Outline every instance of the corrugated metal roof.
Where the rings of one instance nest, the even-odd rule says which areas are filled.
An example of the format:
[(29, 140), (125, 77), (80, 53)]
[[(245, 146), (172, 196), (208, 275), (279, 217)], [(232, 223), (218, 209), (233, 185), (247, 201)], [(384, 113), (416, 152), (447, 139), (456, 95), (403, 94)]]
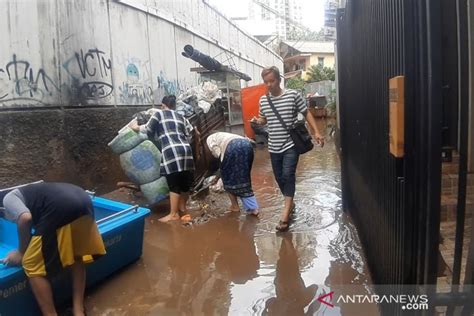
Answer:
[(292, 41), (284, 40), (282, 42), (288, 45), (301, 52), (302, 53), (334, 53), (334, 42), (326, 42), (304, 41)]

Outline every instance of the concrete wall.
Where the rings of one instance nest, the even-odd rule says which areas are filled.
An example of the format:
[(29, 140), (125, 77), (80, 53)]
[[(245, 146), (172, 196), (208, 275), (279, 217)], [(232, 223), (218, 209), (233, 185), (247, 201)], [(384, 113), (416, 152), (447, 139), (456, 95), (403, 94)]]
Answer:
[(201, 0), (164, 1), (160, 0), (95, 0), (33, 0), (27, 1), (5, 0), (0, 2), (0, 10), (4, 17), (0, 21), (0, 36), (2, 43), (0, 56), (0, 187), (41, 179), (73, 182), (101, 192), (112, 189), (116, 181), (126, 179), (119, 166), (117, 157), (109, 151), (107, 144), (115, 135), (116, 131), (129, 121), (133, 113), (159, 103), (165, 94), (176, 94), (199, 83), (199, 77), (189, 69), (199, 65), (181, 55), (184, 45), (188, 44), (228, 65), (234, 65), (241, 71), (250, 75), (253, 80), (242, 86), (260, 83), (260, 72), (263, 66), (276, 65), (283, 70), (281, 58), (241, 31), (231, 22)]

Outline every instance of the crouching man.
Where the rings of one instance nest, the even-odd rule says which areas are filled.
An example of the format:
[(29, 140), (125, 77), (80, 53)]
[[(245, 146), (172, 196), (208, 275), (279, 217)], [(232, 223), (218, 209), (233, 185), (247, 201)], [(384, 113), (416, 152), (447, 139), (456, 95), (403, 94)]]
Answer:
[(73, 309), (74, 315), (84, 315), (84, 295), (86, 280), (86, 273), (84, 265), (105, 254), (105, 250), (103, 242), (94, 219), (92, 202), (87, 193), (81, 188), (71, 184), (63, 183), (35, 183), (15, 189), (7, 194), (3, 199), (4, 213), (6, 219), (17, 224), (19, 239), (19, 249), (10, 252), (2, 261), (4, 265), (13, 266), (22, 264), (24, 271), (29, 278), (32, 290), (41, 309), (43, 315), (56, 315), (51, 285), (47, 278), (53, 276), (65, 268), (70, 267), (72, 273)]

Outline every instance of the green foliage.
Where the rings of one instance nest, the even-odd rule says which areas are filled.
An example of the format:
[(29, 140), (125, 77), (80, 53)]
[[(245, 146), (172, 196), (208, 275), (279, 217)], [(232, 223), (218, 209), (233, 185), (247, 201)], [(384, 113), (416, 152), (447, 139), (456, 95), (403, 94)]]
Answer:
[(297, 28), (293, 28), (288, 32), (287, 36), (288, 40), (301, 41), (325, 41), (324, 30), (322, 29), (321, 28), (319, 32), (304, 30)]
[(335, 70), (331, 68), (327, 67), (323, 67), (319, 65), (313, 65), (308, 69), (307, 74), (308, 78), (308, 82), (317, 82), (327, 80), (335, 81)]
[(335, 100), (330, 102), (326, 105), (326, 107), (327, 111), (330, 116), (334, 116), (336, 113), (336, 102)]
[(336, 114), (336, 105), (337, 107), (336, 98), (336, 90), (334, 89), (332, 89), (330, 94), (329, 97), (330, 102), (326, 105), (326, 108), (328, 112), (328, 115), (333, 116), (337, 115)]
[(293, 78), (286, 80), (285, 86), (287, 87), (285, 88), (293, 89), (301, 91), (304, 90), (305, 85), (305, 81), (300, 77), (293, 77)]

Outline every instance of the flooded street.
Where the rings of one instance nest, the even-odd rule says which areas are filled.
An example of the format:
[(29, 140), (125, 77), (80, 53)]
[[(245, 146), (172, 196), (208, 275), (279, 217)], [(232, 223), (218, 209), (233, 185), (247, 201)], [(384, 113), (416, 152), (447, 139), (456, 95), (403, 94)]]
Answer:
[(288, 233), (276, 234), (275, 229), (283, 204), (283, 199), (274, 180), (268, 151), (262, 148), (257, 149), (252, 173), (253, 187), (261, 207), (261, 219), (226, 211), (229, 202), (225, 193), (213, 193), (193, 203), (204, 207), (200, 212), (192, 213), (195, 223), (190, 225), (160, 223), (157, 219), (165, 214), (168, 205), (159, 205), (146, 220), (143, 255), (141, 259), (87, 292), (86, 305), (89, 315), (308, 315), (378, 315), (374, 305), (366, 306), (353, 304), (349, 307), (335, 302), (323, 304), (317, 298), (332, 291), (342, 291), (337, 285), (358, 285), (363, 288), (370, 286), (371, 281), (355, 228), (341, 209), (340, 163), (333, 143), (330, 139), (324, 148), (318, 148), (300, 157), (297, 175), (296, 201), (296, 215)]

